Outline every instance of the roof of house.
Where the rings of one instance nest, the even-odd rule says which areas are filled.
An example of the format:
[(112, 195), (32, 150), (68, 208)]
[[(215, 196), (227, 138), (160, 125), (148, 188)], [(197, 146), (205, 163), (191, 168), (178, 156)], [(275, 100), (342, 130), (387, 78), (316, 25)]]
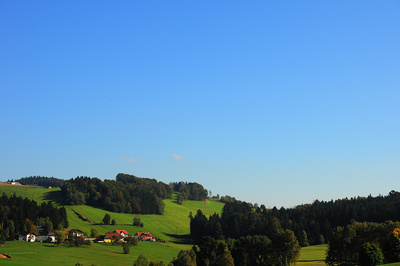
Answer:
[(112, 234), (107, 234), (105, 235), (105, 239), (110, 239), (114, 236), (117, 238), (121, 238), (123, 237), (119, 234), (115, 233), (110, 233)]
[(39, 232), (39, 235), (44, 236), (55, 236), (55, 233), (52, 231), (43, 231), (43, 230)]
[(139, 232), (135, 234), (139, 236), (139, 237), (144, 236), (153, 237), (153, 235), (149, 232)]
[(129, 233), (125, 230), (116, 230), (114, 231), (118, 234), (124, 233), (125, 235), (129, 235)]
[(72, 229), (68, 231), (69, 234), (74, 233), (82, 233), (84, 232), (78, 229)]
[(32, 232), (34, 231), (24, 231), (20, 232), (20, 235), (33, 235), (37, 236), (39, 234)]

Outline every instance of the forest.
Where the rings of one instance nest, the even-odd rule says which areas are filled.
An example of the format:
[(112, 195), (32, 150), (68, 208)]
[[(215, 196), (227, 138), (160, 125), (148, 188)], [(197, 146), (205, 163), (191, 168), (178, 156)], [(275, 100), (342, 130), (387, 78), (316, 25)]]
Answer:
[(84, 204), (102, 208), (113, 212), (117, 212), (141, 214), (163, 214), (164, 210), (164, 206), (163, 199), (171, 198), (172, 194), (171, 188), (166, 183), (158, 182), (154, 179), (140, 178), (132, 175), (118, 174), (115, 180), (101, 180), (97, 178), (83, 177), (79, 177), (66, 181), (61, 188), (66, 204), (75, 205), (79, 205)]
[(189, 250), (182, 250), (174, 260), (172, 265), (196, 265), (200, 266), (215, 265), (229, 265), (248, 266), (255, 265), (278, 266), (290, 264), (298, 259), (300, 252), (300, 246), (292, 231), (279, 229), (270, 238), (266, 236), (260, 235), (241, 237), (237, 239), (217, 240), (211, 237), (205, 237), (201, 239), (198, 245)]
[(37, 231), (35, 224), (45, 227), (48, 230), (52, 230), (58, 228), (67, 228), (69, 224), (67, 217), (66, 209), (63, 207), (58, 208), (53, 206), (51, 202), (43, 203), (38, 205), (36, 201), (20, 197), (13, 195), (9, 197), (4, 193), (0, 198), (0, 239), (7, 240), (13, 240), (18, 233), (24, 231)]
[(334, 229), (332, 237), (329, 242), (326, 260), (327, 264), (332, 265), (378, 265), (384, 263), (400, 262), (400, 222), (396, 222), (388, 221), (383, 223), (363, 222), (353, 222), (346, 226), (340, 226)]
[(390, 220), (395, 221), (400, 221), (400, 192), (392, 191), (386, 196), (371, 197), (373, 196), (336, 200), (327, 202), (315, 200), (312, 204), (299, 205), (294, 208), (266, 209), (264, 205), (255, 207), (253, 204), (239, 201), (226, 202), (221, 216), (217, 214), (212, 215), (207, 218), (199, 211), (191, 220), (191, 236), (198, 241), (205, 236), (210, 236), (217, 239), (238, 238), (249, 235), (272, 235), (278, 228), (287, 229), (294, 232), (301, 246), (304, 246), (327, 243), (331, 240), (335, 228), (348, 225), (353, 221), (382, 223)]
[(179, 182), (172, 182), (168, 184), (173, 190), (174, 192), (178, 192), (180, 193), (178, 197), (177, 204), (182, 204), (184, 200), (189, 200), (202, 201), (206, 199), (208, 195), (208, 191), (201, 185), (197, 183)]
[(183, 182), (166, 184), (153, 179), (145, 178), (141, 178), (131, 175), (120, 173), (116, 176), (116, 180), (101, 180), (97, 178), (83, 177), (79, 177), (66, 181), (61, 188), (66, 204), (75, 205), (85, 204), (106, 209), (107, 211), (140, 214), (163, 214), (164, 210), (164, 204), (163, 199), (171, 199), (173, 192), (179, 192), (178, 203), (180, 203), (184, 200), (204, 200), (207, 196), (207, 191), (202, 185), (195, 183), (187, 183)]

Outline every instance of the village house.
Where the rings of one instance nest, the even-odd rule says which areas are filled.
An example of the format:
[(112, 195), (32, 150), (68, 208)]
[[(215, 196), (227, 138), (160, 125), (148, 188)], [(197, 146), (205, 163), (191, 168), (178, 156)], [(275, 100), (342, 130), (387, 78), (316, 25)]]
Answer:
[(68, 231), (68, 234), (65, 234), (69, 237), (67, 238), (80, 237), (85, 237), (84, 231), (83, 233), (81, 230), (77, 229), (72, 229)]
[(114, 233), (119, 234), (124, 238), (129, 237), (129, 233), (125, 230), (115, 230)]
[(38, 234), (31, 231), (24, 231), (19, 234), (19, 236), (18, 240), (20, 241), (35, 242), (36, 240), (36, 238)]
[(139, 232), (137, 233), (136, 233), (134, 237), (139, 239), (139, 241), (155, 242), (155, 238), (153, 236), (150, 232)]
[(49, 232), (45, 231), (41, 231), (36, 237), (36, 242), (49, 242), (53, 243), (56, 242), (56, 236), (54, 232), (50, 231)]
[(123, 237), (122, 235), (115, 233), (109, 233), (111, 234), (106, 234), (103, 239), (102, 238), (99, 242), (101, 241), (107, 243), (109, 243), (113, 241), (114, 239), (118, 241), (119, 242), (124, 242)]
[(7, 184), (16, 185), (22, 185), (18, 182), (12, 182), (10, 181), (6, 183), (9, 183)]

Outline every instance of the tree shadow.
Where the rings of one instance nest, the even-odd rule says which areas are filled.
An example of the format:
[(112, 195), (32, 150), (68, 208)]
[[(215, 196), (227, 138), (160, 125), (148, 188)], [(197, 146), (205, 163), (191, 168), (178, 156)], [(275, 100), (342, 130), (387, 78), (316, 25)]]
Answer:
[(193, 240), (190, 236), (191, 235), (180, 235), (174, 234), (164, 233), (165, 235), (175, 239), (175, 240), (170, 241), (170, 242), (178, 244), (183, 244), (190, 245), (195, 244)]
[(44, 195), (44, 199), (47, 200), (54, 202), (60, 205), (65, 205), (65, 202), (63, 197), (62, 192), (61, 190), (58, 190), (54, 191), (49, 191)]

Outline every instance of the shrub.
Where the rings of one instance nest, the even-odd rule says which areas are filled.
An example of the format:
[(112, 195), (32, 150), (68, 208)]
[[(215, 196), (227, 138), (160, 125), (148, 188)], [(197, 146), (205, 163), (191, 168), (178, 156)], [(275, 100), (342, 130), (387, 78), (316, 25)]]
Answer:
[(359, 265), (362, 266), (372, 266), (379, 265), (383, 263), (383, 255), (381, 251), (377, 245), (366, 242), (361, 248), (360, 252), (359, 253)]
[(141, 254), (142, 255), (139, 255), (137, 259), (134, 263), (134, 266), (148, 266), (149, 264), (149, 262), (145, 256)]
[(123, 250), (124, 254), (129, 254), (130, 250), (130, 246), (128, 244), (124, 244), (123, 246)]
[(133, 222), (133, 226), (139, 226), (141, 223), (141, 219), (136, 217), (134, 217)]

